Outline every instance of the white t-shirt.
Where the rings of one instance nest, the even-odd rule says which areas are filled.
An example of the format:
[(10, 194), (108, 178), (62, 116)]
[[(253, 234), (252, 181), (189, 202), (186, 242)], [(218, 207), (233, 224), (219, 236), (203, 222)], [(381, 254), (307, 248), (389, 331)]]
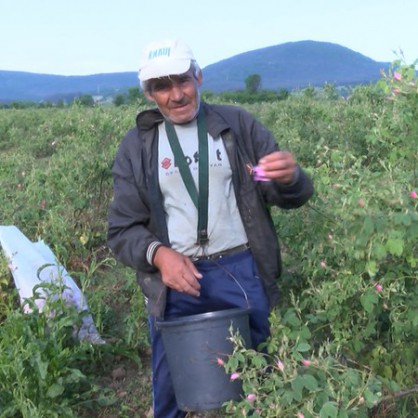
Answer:
[[(174, 164), (174, 157), (167, 136), (163, 122), (159, 126), (159, 182), (163, 197), (169, 237), (172, 248), (181, 253), (188, 256), (197, 256), (205, 254), (212, 254), (244, 244), (248, 241), (240, 216), (232, 183), (232, 173), (228, 157), (221, 137), (213, 138), (208, 133), (209, 179), (208, 216), (208, 231), (209, 243), (204, 249), (196, 244), (197, 236), (198, 212), (184, 184), (178, 168)], [(198, 190), (198, 144), (197, 121), (195, 120), (188, 124), (182, 125), (174, 125), (181, 146), (190, 168), (193, 179)]]

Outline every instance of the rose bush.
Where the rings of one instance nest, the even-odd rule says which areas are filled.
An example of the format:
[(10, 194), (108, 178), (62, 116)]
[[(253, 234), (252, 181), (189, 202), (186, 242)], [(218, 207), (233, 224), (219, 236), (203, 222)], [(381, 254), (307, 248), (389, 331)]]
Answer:
[[(418, 219), (416, 193), (417, 185), (418, 98), (417, 81), (413, 67), (396, 62), (392, 70), (377, 85), (370, 88), (372, 100), (362, 107), (364, 114), (359, 113), (357, 92), (345, 101), (336, 101), (331, 109), (329, 101), (313, 106), (300, 105), (301, 118), (296, 122), (290, 119), (289, 108), (262, 114), (278, 117), (273, 124), (277, 137), (292, 137), (288, 144), (309, 168), (315, 181), (316, 193), (309, 205), (295, 212), (275, 211), (275, 223), (284, 248), (284, 262), (287, 269), (283, 277), (281, 305), (272, 316), (272, 336), (263, 354), (243, 348), (235, 335), (236, 351), (225, 366), (228, 372), (239, 373), (247, 399), (227, 406), (230, 415), (260, 417), (292, 417), (300, 414), (306, 417), (402, 417), (417, 415), (418, 295)], [(348, 115), (359, 115), (358, 121), (350, 120)], [(249, 402), (248, 394), (256, 397)]]
[[(282, 293), (280, 304), (271, 315), (272, 335), (261, 354), (240, 345), (238, 336), (233, 336), (236, 345), (235, 353), (223, 366), (230, 375), (242, 381), (245, 394), (241, 402), (232, 403), (221, 412), (225, 415), (263, 417), (406, 417), (418, 415), (417, 397), (417, 354), (418, 297), (417, 282), (418, 247), (417, 189), (418, 94), (416, 76), (412, 67), (397, 61), (377, 85), (356, 87), (344, 100), (329, 87), (322, 92), (294, 93), (284, 100), (246, 105), (277, 137), (281, 147), (292, 151), (315, 180), (315, 195), (308, 205), (291, 212), (271, 209), (283, 249), (284, 272), (280, 282)], [(2, 202), (2, 224), (15, 224), (32, 240), (43, 238), (83, 288), (99, 330), (119, 346), (116, 354), (110, 348), (105, 356), (97, 347), (94, 365), (77, 364), (83, 374), (83, 385), (96, 379), (108, 365), (147, 348), (144, 308), (134, 278), (121, 271), (121, 267), (105, 261), (109, 255), (105, 246), (107, 205), (111, 197), (110, 167), (120, 138), (132, 125), (137, 108), (81, 108), (77, 107), (60, 109), (0, 109), (0, 198)], [(0, 262), (0, 328), (11, 333), (15, 326), (5, 326), (20, 316), (11, 313), (18, 309), (6, 262)], [(10, 390), (3, 391), (11, 410), (22, 412), (23, 405), (30, 403), (31, 409), (40, 415), (53, 405), (45, 401), (41, 392), (34, 393), (22, 386), (18, 399), (10, 397)], [(146, 414), (152, 401), (142, 395), (118, 400), (113, 412), (127, 411)], [(69, 356), (59, 356), (60, 371), (76, 358), (77, 348), (65, 347)], [(2, 388), (12, 387), (17, 379), (11, 370), (4, 368)], [(62, 405), (76, 410), (75, 415), (84, 416), (76, 401), (62, 395)], [(10, 338), (14, 346), (3, 352), (13, 352), (14, 361), (20, 362), (19, 338)], [(56, 359), (44, 357), (45, 364), (58, 364)], [(47, 381), (45, 374), (30, 378), (41, 379), (44, 388)], [(30, 324), (36, 327), (36, 317)]]

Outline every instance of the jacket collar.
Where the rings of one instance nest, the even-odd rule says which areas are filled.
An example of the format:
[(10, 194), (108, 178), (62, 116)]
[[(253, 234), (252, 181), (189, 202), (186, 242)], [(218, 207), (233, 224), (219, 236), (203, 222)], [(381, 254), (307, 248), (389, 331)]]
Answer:
[[(205, 111), (206, 115), (206, 120), (207, 128), (209, 133), (213, 138), (217, 137), (225, 130), (229, 128), (228, 124), (225, 121), (219, 113), (215, 112), (211, 106), (201, 101), (200, 107), (200, 111)], [(164, 118), (160, 111), (157, 108), (149, 110), (146, 110), (138, 114), (136, 121), (137, 126), (140, 131), (147, 131), (154, 128), (159, 124), (164, 121)]]

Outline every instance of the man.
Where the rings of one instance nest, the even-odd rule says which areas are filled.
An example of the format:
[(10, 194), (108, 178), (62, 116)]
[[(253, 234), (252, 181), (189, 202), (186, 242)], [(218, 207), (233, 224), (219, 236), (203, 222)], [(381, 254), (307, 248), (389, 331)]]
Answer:
[(202, 83), (202, 73), (189, 47), (179, 40), (153, 42), (146, 47), (140, 67), (139, 79), (147, 99), (156, 104), (156, 109), (144, 111), (137, 116), (136, 127), (129, 132), (120, 145), (113, 167), (114, 197), (110, 206), (108, 241), (118, 260), (136, 270), (138, 280), (147, 302), (149, 317), (152, 353), (154, 417), (158, 418), (185, 417), (177, 407), (160, 334), (155, 326), (156, 319), (167, 319), (236, 307), (251, 307), (250, 322), (252, 343), (255, 348), (269, 336), (268, 312), (278, 301), (277, 279), (281, 269), (279, 246), (268, 208), (272, 204), (288, 210), (303, 205), (313, 193), (312, 182), (288, 152), (280, 151), (273, 136), (247, 112), (237, 107), (206, 104), (200, 101), (199, 88)]

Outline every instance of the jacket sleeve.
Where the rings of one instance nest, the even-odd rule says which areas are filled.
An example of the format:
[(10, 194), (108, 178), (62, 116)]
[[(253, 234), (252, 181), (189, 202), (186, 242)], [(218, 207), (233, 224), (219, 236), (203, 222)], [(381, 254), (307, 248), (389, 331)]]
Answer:
[[(284, 209), (298, 208), (307, 202), (314, 192), (313, 182), (306, 172), (297, 164), (294, 181), (288, 185), (280, 185), (274, 182), (260, 182), (259, 186), (261, 189), (266, 203), (270, 205), (275, 205)], [(251, 150), (252, 156), (255, 166), (262, 157), (275, 151), (279, 150), (279, 146), (273, 134), (254, 118), (244, 110), (243, 122), (247, 133), (244, 138), (247, 142), (247, 149)]]
[(108, 245), (120, 262), (137, 270), (151, 272), (156, 270), (147, 261), (147, 250), (151, 243), (159, 239), (152, 233), (150, 227), (151, 223), (149, 203), (146, 197), (146, 191), (147, 187), (144, 172), (141, 165), (141, 156), (139, 142), (134, 132), (130, 132), (120, 144), (112, 169), (113, 183), (113, 198), (109, 206), (108, 223)]

